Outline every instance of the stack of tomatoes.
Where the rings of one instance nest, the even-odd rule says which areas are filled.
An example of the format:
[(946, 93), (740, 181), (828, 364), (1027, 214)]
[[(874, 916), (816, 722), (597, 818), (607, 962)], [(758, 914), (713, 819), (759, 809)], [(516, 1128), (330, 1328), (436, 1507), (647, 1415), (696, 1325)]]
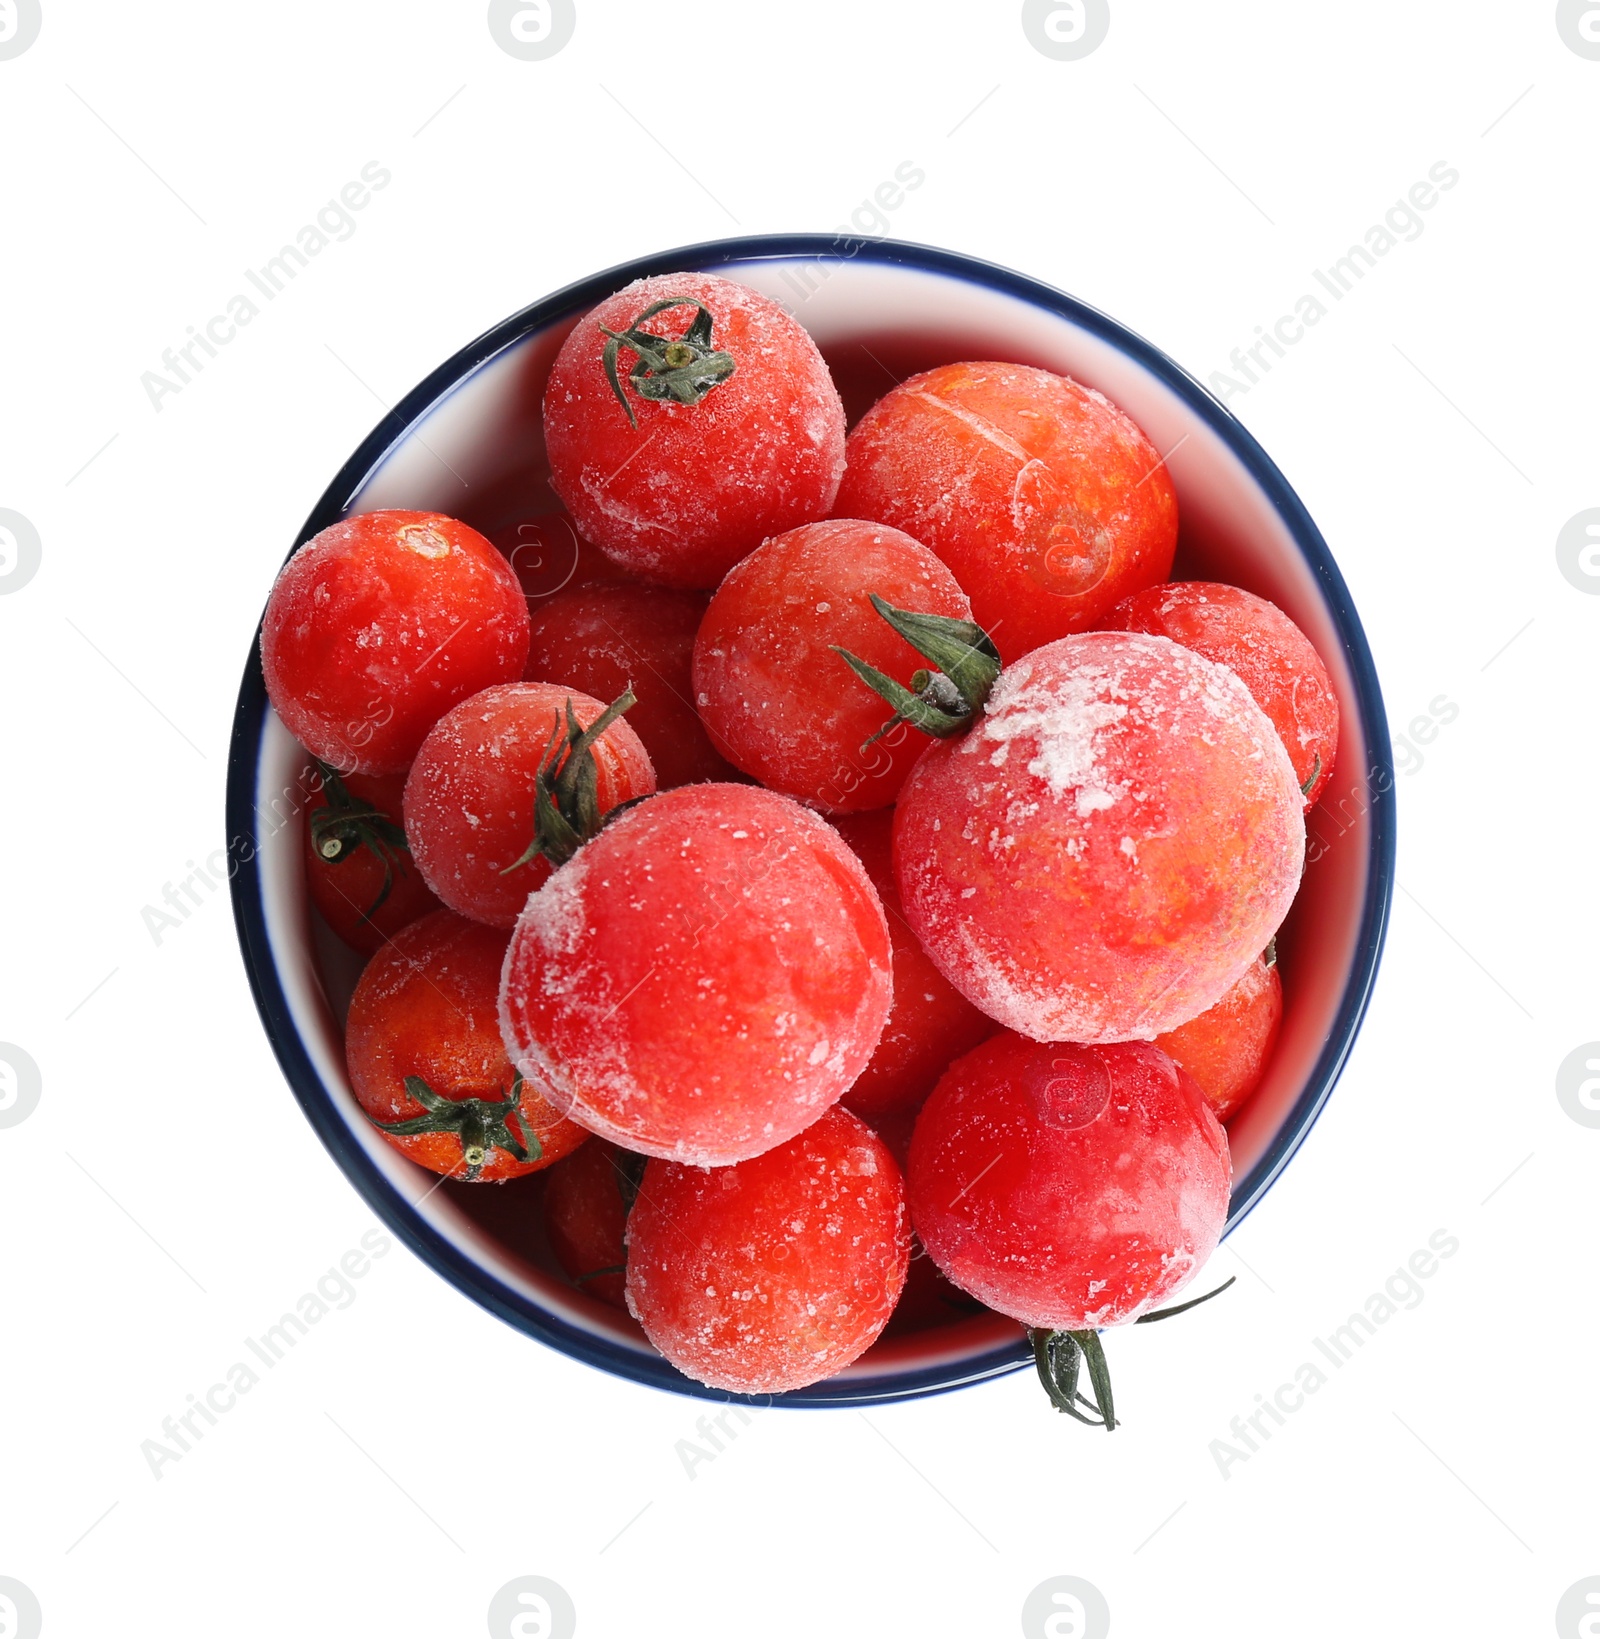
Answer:
[(703, 1384), (757, 1394), (808, 1386), (854, 1362), (886, 1328), (987, 1306), (1026, 1325), (1058, 1406), (1114, 1426), (1097, 1330), (1149, 1317), (1189, 1282), (1219, 1241), (1231, 1186), (1226, 1120), (1261, 1080), (1283, 1004), (1271, 946), (1301, 878), (1305, 819), (1335, 761), (1339, 714), (1327, 674), (1305, 636), (1274, 606), (1234, 586), (1171, 582), (1178, 500), (1161, 456), (1124, 412), (1075, 380), (1013, 363), (957, 362), (903, 381), (850, 430), (824, 358), (796, 320), (753, 289), (686, 272), (630, 285), (576, 323), (544, 392), (544, 437), (573, 567), (554, 591), (468, 524), (428, 512), (381, 512), (346, 519), (294, 554), (273, 591), (261, 636), (264, 673), (277, 713), (319, 763), (322, 791), (306, 830), (309, 891), (333, 931), (370, 958), (349, 1008), (346, 1054), (355, 1095), (380, 1132), (424, 1168), (474, 1183), (544, 1171), (544, 1224), (559, 1263), (596, 1301), (624, 1303), (665, 1357)]

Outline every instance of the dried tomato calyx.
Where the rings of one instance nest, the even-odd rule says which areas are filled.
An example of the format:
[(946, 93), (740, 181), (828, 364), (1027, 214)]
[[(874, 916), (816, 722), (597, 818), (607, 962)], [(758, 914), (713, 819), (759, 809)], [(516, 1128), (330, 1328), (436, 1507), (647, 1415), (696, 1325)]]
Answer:
[(1321, 774), (1323, 765), (1321, 756), (1318, 752), (1315, 757), (1312, 771), (1301, 785), (1300, 789), (1303, 796), (1309, 796), (1310, 792), (1317, 782)]
[(598, 795), (598, 773), (592, 748), (608, 728), (638, 701), (629, 687), (586, 730), (579, 724), (570, 697), (566, 703), (566, 724), (564, 729), (559, 717), (535, 776), (535, 835), (523, 855), (499, 874), (507, 875), (541, 856), (557, 867), (571, 858), (583, 844), (599, 832), (608, 816), (601, 816)]
[(319, 860), (335, 865), (363, 845), (369, 848), (385, 867), (381, 889), (372, 904), (361, 914), (369, 921), (387, 899), (394, 885), (394, 867), (401, 853), (410, 853), (404, 829), (383, 811), (354, 799), (337, 770), (319, 759), (314, 759), (328, 800), (327, 805), (312, 815), (310, 823), (313, 848)]
[[(467, 1182), (477, 1182), (493, 1148), (503, 1150), (519, 1162), (537, 1161), (542, 1155), (542, 1145), (521, 1109), (523, 1077), (516, 1072), (509, 1095), (499, 1100), (475, 1098), (451, 1099), (438, 1094), (420, 1076), (405, 1077), (406, 1094), (424, 1106), (424, 1115), (390, 1123), (373, 1120), (373, 1124), (387, 1134), (398, 1137), (450, 1132), (460, 1138)], [(520, 1139), (511, 1129), (513, 1119), (522, 1132)]]
[(999, 652), (986, 631), (971, 621), (898, 609), (876, 594), (868, 594), (876, 612), (935, 669), (916, 671), (908, 688), (843, 648), (833, 647), (859, 678), (894, 708), (894, 716), (861, 747), (862, 752), (903, 722), (936, 738), (950, 738), (964, 731), (983, 707), (1002, 668)]
[[(670, 399), (688, 407), (699, 403), (711, 389), (733, 375), (737, 367), (732, 354), (713, 348), (713, 316), (703, 303), (691, 297), (655, 301), (636, 317), (627, 329), (619, 332), (598, 326), (608, 339), (603, 352), (603, 363), (610, 385), (635, 430), (639, 422), (619, 377), (620, 350), (624, 345), (636, 355), (628, 374), (628, 380), (637, 396), (659, 403)], [(683, 338), (672, 341), (642, 330), (640, 326), (660, 312), (685, 305), (698, 310)]]
[[(1028, 1334), (1040, 1380), (1055, 1407), (1084, 1424), (1112, 1431), (1117, 1427), (1109, 1371), (1098, 1333), (1093, 1330), (1065, 1330), (1031, 1329)], [(1237, 1277), (1231, 1277), (1219, 1287), (1193, 1300), (1139, 1317), (1133, 1324), (1152, 1323), (1177, 1316), (1219, 1295), (1233, 1285)], [(1082, 1394), (1079, 1383), (1086, 1366), (1091, 1394)]]

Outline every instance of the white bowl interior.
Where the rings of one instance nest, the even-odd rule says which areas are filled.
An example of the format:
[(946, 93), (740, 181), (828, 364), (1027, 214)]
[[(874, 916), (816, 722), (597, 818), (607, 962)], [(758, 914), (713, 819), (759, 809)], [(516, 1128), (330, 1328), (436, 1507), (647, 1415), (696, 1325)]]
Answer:
[[(1320, 586), (1270, 499), (1223, 439), (1157, 376), (1085, 327), (1020, 299), (937, 273), (879, 263), (761, 259), (716, 269), (788, 304), (828, 356), (853, 420), (897, 379), (938, 363), (975, 358), (1009, 359), (1063, 372), (1098, 389), (1132, 416), (1166, 457), (1181, 501), (1180, 577), (1231, 581), (1275, 602), (1295, 620), (1318, 648), (1341, 700), (1342, 740), (1332, 783), (1314, 816), (1303, 889), (1278, 944), (1287, 1001), (1282, 1034), (1264, 1085), (1230, 1127), (1236, 1177), (1243, 1177), (1268, 1149), (1301, 1094), (1334, 1025), (1356, 951), (1369, 868), (1368, 757), (1350, 670)], [(556, 1268), (536, 1224), (506, 1229), (503, 1190), (447, 1186), (399, 1156), (366, 1122), (350, 1090), (343, 1063), (341, 1020), (359, 964), (308, 910), (295, 791), (302, 787), (306, 756), (270, 712), (258, 773), (261, 883), (269, 937), (296, 1026), (331, 1097), (359, 1143), (433, 1227), (500, 1282), (577, 1326), (646, 1354), (650, 1350), (630, 1318), (570, 1288)], [(440, 401), (368, 478), (350, 512), (402, 507), (454, 514), (499, 537), (559, 506), (548, 483), (538, 407), (550, 365), (571, 320), (508, 347)], [(975, 1358), (1017, 1337), (1015, 1324), (988, 1316), (881, 1342), (845, 1375), (858, 1381)]]

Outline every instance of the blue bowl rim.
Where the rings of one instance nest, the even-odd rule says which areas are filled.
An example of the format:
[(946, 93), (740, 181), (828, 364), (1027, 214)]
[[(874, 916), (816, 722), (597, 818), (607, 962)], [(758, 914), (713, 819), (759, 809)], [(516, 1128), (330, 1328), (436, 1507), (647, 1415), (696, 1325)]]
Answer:
[[(318, 500), (289, 553), (339, 518), (414, 424), (491, 361), (532, 333), (590, 307), (639, 277), (766, 259), (871, 262), (907, 266), (991, 289), (1067, 319), (1132, 358), (1163, 383), (1222, 438), (1271, 501), (1320, 584), (1352, 675), (1368, 757), (1369, 869), (1356, 952), (1336, 1018), (1302, 1093), (1266, 1152), (1234, 1188), (1227, 1227), (1230, 1233), (1258, 1203), (1308, 1136), (1343, 1070), (1368, 1006), (1385, 942), (1395, 874), (1396, 822), (1392, 748), (1376, 669), (1349, 591), (1318, 528), (1279, 469), (1248, 431), (1206, 388), (1157, 348), (1106, 315), (1039, 280), (958, 252), (901, 241), (800, 233), (720, 239), (654, 253), (585, 278), (535, 302), (483, 334), (430, 374), (378, 423)], [(836, 1379), (775, 1397), (734, 1395), (693, 1382), (658, 1356), (639, 1354), (549, 1313), (469, 1259), (410, 1205), (356, 1140), (325, 1089), (295, 1026), (268, 939), (257, 858), (256, 798), (259, 761), (269, 706), (259, 663), (259, 625), (242, 680), (230, 747), (226, 807), (228, 835), (237, 863), (231, 886), (237, 933), (256, 1006), (283, 1073), (317, 1135), (372, 1209), (408, 1248), (473, 1300), (518, 1330), (594, 1367), (654, 1388), (721, 1402), (806, 1408), (893, 1402), (943, 1393), (1026, 1367), (1032, 1354), (1023, 1339), (964, 1362), (911, 1369), (861, 1385)]]

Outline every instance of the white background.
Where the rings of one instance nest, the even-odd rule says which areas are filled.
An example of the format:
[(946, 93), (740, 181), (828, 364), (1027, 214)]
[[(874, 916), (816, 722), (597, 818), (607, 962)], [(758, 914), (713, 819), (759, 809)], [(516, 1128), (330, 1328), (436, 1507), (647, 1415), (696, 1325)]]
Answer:
[[(518, 62), (494, 43), (481, 4), (122, 5), (46, 0), (40, 39), (0, 73), (0, 505), (29, 517), (44, 542), (37, 578), (0, 602), (4, 891), (0, 1031), (42, 1066), (40, 1108), (0, 1139), (0, 1571), (34, 1590), (50, 1635), (479, 1635), (494, 1591), (527, 1573), (567, 1588), (583, 1635), (1016, 1635), (1025, 1595), (1055, 1574), (1091, 1580), (1123, 1635), (1548, 1634), (1561, 1593), (1600, 1570), (1595, 1285), (1600, 1133), (1567, 1117), (1553, 1090), (1560, 1060), (1599, 1034), (1594, 734), (1600, 606), (1557, 571), (1560, 526), (1600, 500), (1594, 404), (1600, 65), (1566, 48), (1549, 4), (1115, 0), (1108, 41), (1082, 62), (1052, 62), (1027, 42), (1014, 4), (579, 0), (576, 37), (550, 61)], [(763, 1416), (690, 1479), (677, 1453), (703, 1407), (593, 1373), (490, 1319), (399, 1248), (192, 1452), (154, 1479), (140, 1450), (373, 1224), (284, 1087), (252, 1008), (227, 903), (215, 897), (156, 945), (140, 912), (219, 843), (233, 695), (269, 584), (305, 513), (388, 404), (492, 322), (568, 281), (643, 252), (739, 231), (833, 230), (906, 160), (927, 172), (888, 229), (1016, 266), (1111, 312), (1205, 379), (1442, 160), (1462, 182), (1235, 410), (1296, 484), (1340, 560), (1375, 650), (1396, 734), (1443, 695), (1459, 710), (1400, 783), (1401, 884), (1378, 994), (1348, 1072), (1308, 1145), (1215, 1265), (1242, 1278), (1227, 1298), (1174, 1326), (1112, 1339), (1123, 1427), (1111, 1439), (1055, 1416), (1028, 1375), (905, 1407)], [(154, 411), (140, 378), (373, 159), (394, 182), (198, 380)], [(1258, 1454), (1222, 1475), (1210, 1447), (1440, 1228), (1461, 1250)]]

